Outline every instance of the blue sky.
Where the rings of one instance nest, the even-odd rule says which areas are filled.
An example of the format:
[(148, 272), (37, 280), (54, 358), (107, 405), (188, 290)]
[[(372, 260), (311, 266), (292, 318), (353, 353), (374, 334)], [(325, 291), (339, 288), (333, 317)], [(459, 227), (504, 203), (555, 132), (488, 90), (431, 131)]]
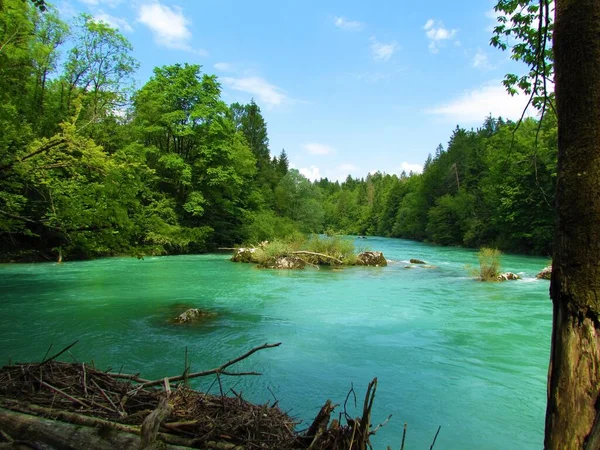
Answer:
[(223, 98), (227, 103), (257, 101), (268, 124), (271, 153), (278, 154), (284, 147), (292, 165), (310, 178), (344, 179), (346, 175), (363, 176), (374, 170), (391, 173), (418, 169), (441, 142), (444, 147), (456, 125), (472, 128), (480, 126), (488, 113), (517, 120), (526, 102), (525, 96), (509, 97), (500, 83), (505, 73), (523, 71), (523, 67), (510, 60), (509, 55), (490, 47), (489, 42), (495, 21), (492, 1), (482, 0), (410, 2), (394, 1), (302, 1), (110, 0), (59, 0), (57, 5), (63, 17), (85, 12), (120, 29), (134, 47), (133, 56), (141, 62), (137, 77), (139, 87), (149, 79), (155, 66), (185, 62), (203, 65), (203, 72), (217, 74), (223, 88)]

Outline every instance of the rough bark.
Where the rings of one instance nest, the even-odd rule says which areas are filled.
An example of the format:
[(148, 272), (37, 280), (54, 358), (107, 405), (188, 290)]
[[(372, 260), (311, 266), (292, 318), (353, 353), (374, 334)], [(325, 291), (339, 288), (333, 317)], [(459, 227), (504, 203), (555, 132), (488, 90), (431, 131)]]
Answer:
[(558, 178), (556, 202), (557, 218), (551, 286), (553, 310), (552, 346), (548, 382), (548, 402), (546, 414), (545, 448), (549, 450), (599, 450), (600, 366), (600, 90), (600, 0), (556, 0), (554, 41), (556, 96), (558, 119)]
[[(123, 449), (138, 450), (141, 440), (139, 435), (117, 430), (111, 427), (101, 428), (91, 427), (60, 422), (31, 415), (0, 409), (0, 429), (6, 433), (12, 438), (32, 442), (40, 442), (53, 448), (64, 450), (77, 450), (85, 448), (103, 450)], [(163, 443), (163, 449), (182, 450), (190, 447), (175, 446)]]

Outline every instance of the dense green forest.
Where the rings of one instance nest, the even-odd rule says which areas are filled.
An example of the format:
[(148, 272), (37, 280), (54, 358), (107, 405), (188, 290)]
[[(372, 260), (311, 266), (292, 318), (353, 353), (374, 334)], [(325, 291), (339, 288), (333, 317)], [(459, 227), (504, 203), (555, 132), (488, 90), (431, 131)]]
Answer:
[(60, 254), (71, 259), (123, 254), (135, 255), (198, 252), (302, 232), (380, 235), (430, 241), (444, 245), (495, 246), (508, 251), (549, 254), (552, 240), (557, 138), (556, 118), (548, 113), (541, 123), (530, 117), (519, 124), (489, 117), (478, 130), (455, 128), (445, 149), (441, 144), (425, 162), (423, 174), (371, 174), (361, 180), (349, 177), (342, 183), (325, 179), (311, 182), (289, 166), (285, 151), (271, 153), (265, 120), (257, 103), (227, 105), (222, 99), (218, 77), (203, 73), (200, 66), (185, 63), (155, 68), (153, 76), (138, 90), (133, 82), (137, 66), (130, 43), (118, 31), (83, 14), (71, 24), (64, 23), (53, 10), (42, 13), (22, 0), (0, 1), (0, 252), (4, 259), (22, 259), (40, 256), (55, 260)]

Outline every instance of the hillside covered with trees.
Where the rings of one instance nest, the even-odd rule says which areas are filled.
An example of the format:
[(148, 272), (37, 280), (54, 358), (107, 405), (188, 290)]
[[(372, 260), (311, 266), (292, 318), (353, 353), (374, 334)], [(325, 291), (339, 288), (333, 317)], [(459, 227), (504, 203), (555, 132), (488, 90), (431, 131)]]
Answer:
[(519, 125), (489, 116), (478, 130), (454, 129), (446, 148), (440, 145), (425, 163), (423, 173), (394, 175), (375, 173), (361, 179), (310, 181), (290, 167), (285, 151), (271, 153), (266, 124), (257, 103), (227, 105), (222, 99), (218, 77), (203, 72), (200, 66), (183, 63), (155, 68), (153, 76), (137, 90), (133, 79), (138, 65), (131, 55), (131, 44), (116, 30), (83, 14), (72, 24), (63, 23), (54, 11), (41, 12), (22, 0), (3, 0), (0, 4), (0, 253), (3, 259), (54, 258), (65, 256), (72, 259), (125, 254), (139, 255), (203, 252), (219, 247), (286, 236), (296, 232), (380, 235), (430, 241), (444, 245), (495, 246), (505, 250), (541, 254), (550, 253), (553, 227), (553, 199), (556, 176), (557, 120), (549, 113), (541, 123), (530, 117)]

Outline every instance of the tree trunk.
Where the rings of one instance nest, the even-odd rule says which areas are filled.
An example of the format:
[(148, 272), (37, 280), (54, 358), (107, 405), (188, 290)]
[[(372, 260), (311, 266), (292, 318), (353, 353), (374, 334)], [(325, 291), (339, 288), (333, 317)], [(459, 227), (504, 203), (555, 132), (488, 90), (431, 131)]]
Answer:
[(553, 306), (553, 322), (551, 354), (548, 381), (548, 402), (546, 416), (545, 448), (549, 450), (598, 450), (600, 446), (600, 250), (600, 0), (556, 0), (554, 41), (556, 96), (558, 119), (558, 177), (556, 203), (557, 217), (551, 287)]

